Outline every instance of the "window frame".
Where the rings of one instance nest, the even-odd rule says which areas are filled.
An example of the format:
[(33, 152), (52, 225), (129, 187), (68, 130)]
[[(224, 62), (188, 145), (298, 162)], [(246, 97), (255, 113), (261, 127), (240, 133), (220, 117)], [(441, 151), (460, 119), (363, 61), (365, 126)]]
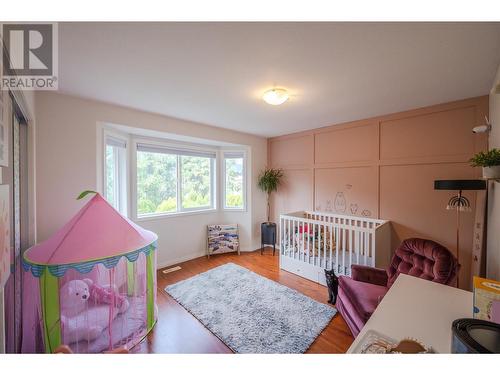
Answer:
[(118, 211), (128, 218), (130, 210), (129, 203), (129, 158), (130, 140), (128, 135), (110, 129), (104, 128), (103, 133), (103, 147), (102, 170), (102, 187), (103, 197), (107, 200), (107, 153), (108, 139), (126, 143), (124, 148), (123, 148), (121, 153), (117, 153), (117, 147), (113, 147), (114, 161), (114, 176), (117, 182), (118, 188), (114, 190), (118, 197)]
[[(146, 221), (170, 217), (215, 212), (217, 212), (218, 203), (217, 194), (218, 189), (217, 176), (219, 168), (217, 168), (217, 161), (218, 157), (217, 148), (207, 147), (203, 147), (202, 145), (186, 143), (138, 136), (133, 136), (131, 140), (131, 145), (130, 149), (131, 155), (130, 171), (131, 179), (131, 188), (130, 201), (134, 221)], [(214, 153), (215, 157), (210, 159), (210, 170), (211, 174), (210, 183), (210, 198), (211, 204), (207, 206), (192, 208), (182, 208), (182, 180), (181, 155), (177, 153), (177, 179), (176, 183), (177, 195), (177, 210), (172, 212), (141, 214), (138, 213), (137, 204), (137, 153), (139, 144), (160, 148), (171, 148), (183, 151)]]
[(210, 158), (210, 204), (207, 206), (201, 206), (193, 208), (183, 208), (182, 205), (182, 170), (181, 155), (177, 155), (177, 167), (178, 177), (177, 182), (178, 198), (177, 196), (179, 211), (178, 209), (178, 213), (183, 213), (188, 212), (199, 211), (216, 210), (217, 204), (214, 192), (217, 188), (216, 180), (217, 168), (216, 169), (217, 153), (215, 158)]
[[(243, 212), (247, 211), (247, 151), (244, 149), (224, 149), (220, 151), (221, 169), (221, 201), (222, 210), (226, 211), (237, 212)], [(226, 154), (234, 154), (236, 153), (241, 153), (243, 158), (242, 173), (243, 178), (242, 183), (243, 207), (226, 207), (226, 158)]]

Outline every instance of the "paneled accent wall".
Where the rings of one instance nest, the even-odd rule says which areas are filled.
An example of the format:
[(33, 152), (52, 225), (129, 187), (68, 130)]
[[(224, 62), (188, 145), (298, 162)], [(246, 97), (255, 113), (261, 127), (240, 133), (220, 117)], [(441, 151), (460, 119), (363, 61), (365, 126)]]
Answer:
[[(384, 259), (389, 260), (396, 246), (405, 238), (416, 236), (437, 240), (455, 253), (456, 219), (455, 212), (445, 210), (447, 201), (454, 192), (434, 191), (433, 186), (434, 179), (468, 179), (480, 177), (480, 170), (469, 166), (468, 160), (476, 152), (487, 148), (487, 135), (472, 134), (473, 127), (484, 122), (484, 117), (488, 112), (488, 97), (484, 96), (357, 121), (269, 139), (268, 165), (285, 169), (285, 179), (280, 191), (274, 195), (272, 206), (274, 221), (282, 213), (311, 209), (350, 215), (387, 219), (392, 222), (392, 249), (377, 249), (386, 252)], [(463, 213), (461, 225), (461, 287), (470, 288), (470, 270), (474, 213)], [(465, 192), (475, 210), (476, 192)]]

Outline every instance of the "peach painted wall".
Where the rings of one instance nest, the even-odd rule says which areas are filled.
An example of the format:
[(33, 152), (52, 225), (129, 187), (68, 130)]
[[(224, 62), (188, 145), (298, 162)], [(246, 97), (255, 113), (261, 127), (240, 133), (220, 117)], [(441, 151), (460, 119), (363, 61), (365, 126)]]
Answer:
[[(433, 190), (434, 179), (468, 179), (480, 177), (480, 170), (469, 167), (468, 160), (476, 151), (487, 148), (487, 136), (473, 134), (471, 130), (474, 126), (481, 123), (488, 112), (488, 97), (484, 96), (343, 124), (336, 125), (270, 139), (268, 144), (269, 166), (284, 168), (286, 179), (280, 191), (274, 196), (272, 206), (275, 221), (279, 214), (299, 210), (311, 209), (351, 215), (386, 219), (392, 221), (392, 249), (378, 249), (387, 253), (382, 258), (390, 259), (395, 247), (404, 239), (413, 236), (419, 236), (436, 240), (455, 252), (456, 217), (454, 213), (445, 209), (448, 200), (453, 192)], [(461, 276), (461, 287), (469, 288), (474, 214), (468, 213), (463, 215), (461, 231), (460, 261), (462, 265)], [(467, 196), (475, 208), (475, 192), (465, 192)]]

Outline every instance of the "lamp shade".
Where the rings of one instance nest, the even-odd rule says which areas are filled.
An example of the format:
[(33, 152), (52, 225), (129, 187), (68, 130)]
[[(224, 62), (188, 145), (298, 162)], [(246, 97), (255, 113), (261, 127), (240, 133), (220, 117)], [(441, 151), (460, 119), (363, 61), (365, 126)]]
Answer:
[(486, 181), (482, 180), (434, 180), (434, 189), (437, 190), (486, 190)]

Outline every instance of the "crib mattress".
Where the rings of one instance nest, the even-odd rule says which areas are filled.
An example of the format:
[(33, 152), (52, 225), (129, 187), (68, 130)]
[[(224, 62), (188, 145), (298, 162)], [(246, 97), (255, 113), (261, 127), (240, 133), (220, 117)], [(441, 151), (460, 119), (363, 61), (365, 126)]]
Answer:
[[(322, 268), (327, 269), (334, 269), (337, 273), (342, 274), (350, 275), (350, 269), (352, 264), (357, 264), (364, 265), (365, 261), (364, 257), (360, 256), (358, 261), (357, 255), (353, 253), (352, 258), (350, 263), (349, 260), (349, 253), (346, 252), (345, 257), (344, 271), (339, 268), (342, 264), (342, 254), (339, 253), (338, 262), (339, 260), (339, 264), (337, 267), (337, 255), (335, 251), (332, 252), (331, 263), (330, 260), (330, 254), (328, 253), (324, 256), (313, 255), (306, 252), (302, 252), (289, 250), (285, 250), (282, 256), (286, 256), (305, 263)], [(366, 265), (372, 265), (372, 258), (367, 256), (366, 261)]]

